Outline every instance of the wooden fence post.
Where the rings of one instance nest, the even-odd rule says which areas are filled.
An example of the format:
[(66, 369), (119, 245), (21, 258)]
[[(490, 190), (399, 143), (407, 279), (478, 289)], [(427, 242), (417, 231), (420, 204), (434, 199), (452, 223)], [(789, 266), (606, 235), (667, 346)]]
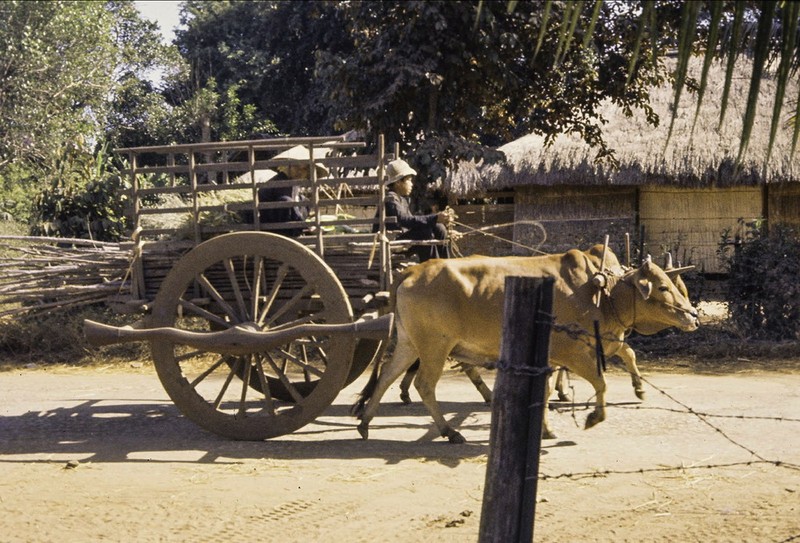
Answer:
[(502, 348), (494, 390), (489, 450), (479, 535), (479, 543), (520, 543), (533, 541), (533, 525), (541, 439), (544, 395), (549, 374), (549, 338), (551, 329), (554, 278), (507, 277), (505, 283), (505, 298)]

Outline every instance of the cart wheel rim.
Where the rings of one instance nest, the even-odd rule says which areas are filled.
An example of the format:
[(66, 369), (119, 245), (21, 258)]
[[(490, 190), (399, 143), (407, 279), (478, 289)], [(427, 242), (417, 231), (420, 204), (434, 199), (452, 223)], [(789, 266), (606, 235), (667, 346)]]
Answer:
[[(321, 258), (301, 244), (279, 235), (260, 232), (240, 232), (216, 237), (197, 246), (179, 260), (164, 279), (154, 302), (150, 325), (206, 330), (218, 329), (244, 323), (266, 329), (309, 323), (332, 324), (352, 322), (353, 316), (347, 295), (334, 273)], [(236, 439), (260, 440), (293, 432), (313, 420), (332, 403), (348, 377), (357, 338), (346, 336), (327, 337), (310, 336), (265, 351), (234, 357), (194, 351), (170, 341), (151, 341), (154, 363), (164, 388), (183, 414), (201, 426), (217, 434)], [(281, 383), (273, 392), (270, 383)]]

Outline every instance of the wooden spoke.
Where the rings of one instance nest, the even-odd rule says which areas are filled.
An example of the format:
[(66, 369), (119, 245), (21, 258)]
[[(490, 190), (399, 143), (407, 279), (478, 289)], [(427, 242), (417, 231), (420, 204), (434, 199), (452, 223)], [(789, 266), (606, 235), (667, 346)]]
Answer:
[(194, 388), (211, 374), (224, 363), (226, 362), (226, 357), (221, 357), (219, 360), (210, 366), (192, 381), (191, 380), (190, 387)]
[(268, 295), (256, 322), (263, 326), (267, 316), (278, 294), (285, 279), (288, 274), (289, 268), (288, 264), (283, 264), (278, 270), (276, 274), (276, 278)]
[(259, 297), (262, 283), (265, 279), (264, 264), (264, 258), (256, 258), (255, 262), (251, 292), (251, 311), (252, 319), (257, 320), (259, 316)]
[(264, 368), (260, 358), (258, 355), (253, 355), (253, 359), (257, 376), (264, 396), (264, 401), (267, 412), (272, 415), (275, 415), (275, 406), (270, 391), (268, 380), (266, 378)]
[(277, 311), (272, 316), (265, 324), (268, 326), (276, 321), (277, 319), (286, 314), (300, 301), (314, 291), (314, 285), (305, 285), (301, 291), (297, 293)]
[[(215, 237), (197, 246), (182, 257), (164, 279), (154, 302), (149, 326), (177, 328), (188, 331), (220, 331), (248, 321), (264, 330), (278, 330), (306, 323), (353, 323), (353, 316), (347, 295), (335, 275), (322, 259), (303, 246), (285, 237), (263, 232), (239, 232)], [(156, 370), (166, 391), (183, 414), (201, 426), (217, 434), (234, 438), (261, 440), (292, 432), (314, 419), (335, 399), (348, 377), (356, 340), (347, 336), (304, 336), (274, 349), (233, 356), (221, 356), (179, 344), (168, 338), (150, 341)], [(198, 284), (209, 303), (204, 306), (196, 300)]]
[(231, 323), (220, 317), (218, 315), (204, 309), (189, 301), (182, 299), (178, 301), (180, 307), (194, 315), (205, 319), (226, 328), (231, 328)]
[(238, 358), (235, 363), (230, 369), (224, 383), (220, 389), (219, 393), (213, 403), (214, 407), (218, 409), (223, 399), (228, 388), (234, 377), (237, 373), (239, 367), (242, 363), (242, 359)]
[(243, 321), (250, 320), (248, 311), (245, 305), (244, 299), (241, 291), (232, 260), (233, 259), (229, 258), (224, 260), (224, 264), (232, 290), (234, 294), (239, 310), (240, 320)]
[(234, 324), (239, 324), (241, 320), (232, 307), (231, 307), (205, 275), (199, 274), (197, 277), (198, 282), (203, 286), (208, 294), (219, 304), (221, 308), (230, 318)]
[(275, 373), (280, 381), (289, 392), (295, 402), (299, 403), (302, 401), (303, 397), (288, 379), (285, 372), (281, 371), (270, 355), (267, 352), (264, 358)]

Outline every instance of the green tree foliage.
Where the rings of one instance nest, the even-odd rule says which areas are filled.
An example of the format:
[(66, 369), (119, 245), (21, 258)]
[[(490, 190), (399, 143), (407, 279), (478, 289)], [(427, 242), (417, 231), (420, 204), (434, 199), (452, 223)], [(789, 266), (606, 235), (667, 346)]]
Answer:
[[(219, 107), (228, 110), (227, 119), (233, 118), (232, 113), (239, 112), (237, 133), (249, 131), (252, 137), (281, 134), (300, 135), (317, 135), (331, 132), (332, 127), (327, 120), (327, 111), (330, 106), (325, 86), (320, 84), (314, 73), (316, 57), (323, 50), (335, 50), (349, 45), (343, 32), (344, 22), (340, 18), (341, 9), (338, 2), (298, 1), (289, 2), (273, 1), (253, 2), (228, 0), (215, 2), (191, 0), (185, 4), (186, 29), (178, 32), (176, 42), (182, 54), (191, 67), (191, 83), (197, 92), (207, 89), (220, 93)], [(215, 124), (212, 128), (212, 139), (220, 139), (230, 128)], [(246, 111), (232, 102), (253, 107)]]
[(0, 167), (15, 159), (44, 159), (52, 148), (69, 141), (75, 141), (99, 134), (104, 121), (106, 104), (114, 83), (113, 76), (116, 65), (116, 49), (110, 30), (114, 18), (101, 2), (36, 1), (13, 0), (0, 3), (0, 41), (4, 44), (0, 51)]
[(24, 222), (33, 221), (32, 232), (56, 235), (110, 239), (120, 234), (121, 226), (115, 204), (120, 199), (111, 189), (118, 184), (104, 142), (110, 139), (115, 145), (126, 140), (126, 135), (151, 137), (148, 127), (164, 127), (170, 112), (164, 98), (155, 93), (146, 81), (148, 71), (174, 62), (179, 57), (160, 43), (155, 24), (143, 20), (130, 1), (113, 0), (106, 2), (46, 1), (0, 1), (0, 38), (5, 45), (0, 51), (0, 203), (3, 211)]
[[(648, 105), (648, 88), (666, 78), (674, 79), (676, 103), (686, 88), (702, 95), (708, 83), (705, 71), (699, 82), (687, 77), (688, 55), (706, 52), (706, 71), (713, 57), (736, 58), (742, 51), (756, 58), (750, 104), (755, 104), (759, 82), (770, 75), (762, 69), (781, 57), (780, 81), (785, 82), (796, 66), (796, 24), (800, 8), (789, 2), (720, 2), (648, 0), (626, 2), (582, 1), (503, 2), (476, 0), (431, 1), (263, 2), (191, 0), (186, 5), (187, 29), (177, 40), (200, 90), (213, 78), (220, 91), (235, 87), (242, 104), (254, 104), (254, 117), (272, 120), (280, 133), (301, 135), (358, 129), (372, 138), (378, 133), (386, 134), (390, 142), (398, 142), (430, 181), (465, 158), (493, 160), (501, 158), (490, 148), (534, 131), (552, 138), (563, 132), (577, 133), (597, 149), (597, 159), (614, 162), (613, 150), (606, 147), (599, 104), (611, 100), (628, 115), (642, 114), (653, 124), (661, 122)], [(677, 67), (664, 68), (662, 60), (677, 51)], [(745, 111), (744, 147), (754, 109)]]
[[(106, 8), (115, 16), (115, 22), (111, 30), (117, 50), (117, 63), (115, 69), (115, 84), (109, 101), (103, 138), (114, 147), (125, 147), (168, 143), (174, 141), (176, 131), (172, 119), (174, 115), (173, 105), (162, 89), (169, 82), (186, 77), (186, 66), (176, 47), (162, 43), (157, 24), (141, 17), (132, 2), (115, 0), (106, 3)], [(160, 75), (164, 82), (153, 82), (156, 74)]]
[[(651, 49), (639, 55), (634, 76), (629, 78), (628, 57), (637, 36), (627, 23), (633, 12), (573, 9), (569, 14), (577, 28), (615, 24), (615, 32), (577, 33), (576, 46), (569, 47), (561, 34), (547, 34), (537, 42), (544, 21), (540, 3), (519, 3), (511, 13), (502, 2), (480, 3), (465, 0), (446, 2), (296, 2), (188, 1), (186, 8), (187, 30), (178, 35), (178, 45), (192, 66), (193, 79), (204, 85), (213, 79), (222, 91), (235, 86), (243, 103), (255, 104), (254, 116), (272, 120), (279, 132), (301, 135), (362, 130), (371, 138), (380, 132), (401, 145), (430, 180), (442, 175), (445, 168), (464, 158), (501, 159), (491, 148), (533, 130), (552, 136), (562, 132), (577, 132), (597, 147), (601, 156), (611, 155), (603, 140), (598, 104), (608, 97), (630, 112), (640, 107), (652, 122), (657, 122), (647, 104), (647, 89), (663, 77)], [(568, 14), (554, 9), (550, 21)]]
[[(652, 123), (658, 122), (647, 102), (647, 89), (660, 81), (664, 74), (651, 50), (642, 50), (631, 76), (626, 68), (636, 37), (628, 22), (633, 15), (630, 9), (612, 10), (600, 3), (598, 10), (580, 9), (584, 3), (568, 4), (545, 15), (539, 2), (519, 2), (512, 11), (500, 2), (477, 3), (470, 1), (436, 2), (413, 1), (409, 2), (353, 2), (342, 5), (353, 46), (346, 54), (324, 53), (318, 68), (330, 89), (337, 125), (386, 134), (392, 140), (410, 146), (416, 162), (435, 178), (464, 158), (493, 158), (487, 149), (534, 131), (552, 137), (562, 133), (577, 133), (597, 148), (599, 158), (612, 155), (602, 138), (603, 119), (598, 108), (603, 100), (611, 100), (629, 113), (640, 108)], [(569, 40), (562, 32), (541, 32), (557, 19), (569, 22), (573, 34)], [(604, 32), (591, 32), (593, 26), (605, 28)]]

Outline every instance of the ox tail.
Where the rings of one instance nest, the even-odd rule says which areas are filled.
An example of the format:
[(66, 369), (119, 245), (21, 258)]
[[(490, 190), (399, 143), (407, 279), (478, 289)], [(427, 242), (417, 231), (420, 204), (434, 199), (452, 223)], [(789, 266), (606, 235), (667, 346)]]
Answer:
[(381, 361), (376, 359), (369, 379), (365, 386), (359, 394), (357, 400), (352, 406), (350, 411), (353, 416), (359, 419), (361, 419), (367, 403), (373, 395), (377, 386)]
[[(379, 374), (382, 363), (382, 357), (378, 356), (375, 361), (368, 381), (358, 396), (358, 398), (349, 411), (355, 418), (361, 419), (367, 402), (370, 400), (374, 393), (378, 382)], [(406, 268), (391, 285), (389, 301), (383, 313), (394, 312), (396, 307), (396, 297), (397, 289), (410, 274), (410, 268)], [(394, 327), (396, 328), (399, 316), (395, 315)]]

